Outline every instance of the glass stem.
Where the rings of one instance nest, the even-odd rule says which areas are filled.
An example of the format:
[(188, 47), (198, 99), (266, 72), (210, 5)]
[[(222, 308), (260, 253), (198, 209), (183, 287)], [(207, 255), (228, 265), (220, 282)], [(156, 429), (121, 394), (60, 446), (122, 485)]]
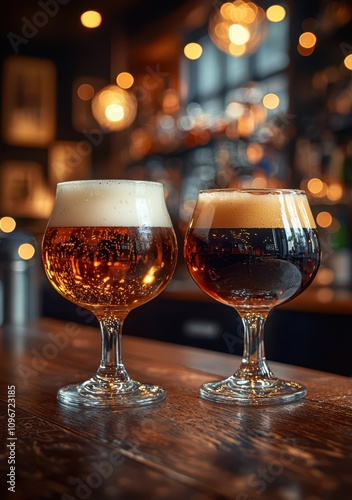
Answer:
[(122, 329), (124, 318), (120, 318), (113, 316), (100, 318), (99, 321), (102, 339), (102, 358), (96, 375), (105, 380), (111, 380), (122, 383), (131, 381), (122, 361)]
[(264, 326), (267, 315), (250, 312), (241, 315), (244, 328), (244, 344), (242, 361), (238, 370), (236, 371), (235, 376), (243, 379), (252, 380), (260, 378), (274, 378), (274, 376), (267, 364), (265, 356), (264, 341)]

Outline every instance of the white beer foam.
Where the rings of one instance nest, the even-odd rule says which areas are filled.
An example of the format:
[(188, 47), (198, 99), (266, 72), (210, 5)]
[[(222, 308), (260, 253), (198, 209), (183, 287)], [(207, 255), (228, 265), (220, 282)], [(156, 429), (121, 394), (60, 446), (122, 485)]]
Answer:
[(162, 227), (173, 227), (166, 207), (164, 193), (162, 184), (154, 182), (122, 180), (91, 180), (89, 181), (76, 181), (61, 183), (57, 185), (55, 204), (48, 223), (48, 227), (63, 227), (112, 226), (135, 227), (139, 226)]
[(276, 190), (264, 191), (256, 190), (250, 191), (226, 189), (200, 191), (193, 218), (192, 227), (205, 228), (215, 227), (224, 228), (317, 228), (305, 193), (298, 190)]

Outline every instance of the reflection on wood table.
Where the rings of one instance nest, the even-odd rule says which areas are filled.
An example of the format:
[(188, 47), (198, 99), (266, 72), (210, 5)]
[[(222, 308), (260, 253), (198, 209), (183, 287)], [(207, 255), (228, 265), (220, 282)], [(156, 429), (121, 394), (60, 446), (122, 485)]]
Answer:
[[(100, 336), (96, 328), (70, 323), (43, 319), (21, 327), (3, 327), (1, 331), (1, 392), (0, 399), (2, 429), (1, 468), (1, 498), (32, 499), (170, 499), (301, 500), (352, 499), (352, 382), (350, 378), (274, 363), (272, 367), (277, 376), (305, 383), (309, 395), (300, 402), (279, 406), (249, 407), (213, 404), (199, 399), (198, 390), (203, 382), (224, 377), (233, 373), (240, 360), (236, 356), (126, 336), (123, 343), (125, 364), (131, 376), (138, 380), (162, 385), (169, 392), (165, 402), (144, 407), (116, 409), (80, 408), (60, 406), (56, 400), (56, 391), (64, 385), (85, 380), (95, 372), (100, 358)], [(15, 416), (10, 416), (11, 400), (15, 398)], [(16, 495), (11, 496), (12, 479)]]

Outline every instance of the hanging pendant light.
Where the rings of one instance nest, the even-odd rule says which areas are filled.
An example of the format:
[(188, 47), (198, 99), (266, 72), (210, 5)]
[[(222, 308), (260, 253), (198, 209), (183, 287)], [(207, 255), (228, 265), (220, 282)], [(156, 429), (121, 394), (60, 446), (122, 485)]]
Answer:
[(264, 10), (251, 1), (239, 0), (232, 2), (226, 2), (214, 9), (210, 16), (208, 29), (210, 38), (217, 47), (224, 52), (235, 57), (247, 55), (255, 51), (265, 39), (267, 32), (267, 22)]
[(125, 90), (116, 85), (109, 85), (99, 91), (94, 97), (92, 101), (92, 112), (94, 117), (101, 126), (108, 131), (119, 131), (125, 129), (132, 124), (136, 116), (137, 110), (137, 101), (135, 97), (132, 93)]

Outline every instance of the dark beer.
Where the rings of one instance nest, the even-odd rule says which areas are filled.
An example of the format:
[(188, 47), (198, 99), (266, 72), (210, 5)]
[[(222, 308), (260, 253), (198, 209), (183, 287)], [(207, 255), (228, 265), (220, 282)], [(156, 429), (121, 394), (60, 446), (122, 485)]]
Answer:
[(43, 240), (43, 261), (46, 272), (53, 286), (66, 298), (77, 304), (92, 310), (97, 307), (101, 309), (114, 307), (121, 309), (130, 310), (148, 301), (161, 292), (171, 278), (176, 264), (176, 253), (174, 233), (172, 227), (48, 227)]
[(320, 258), (320, 251), (315, 222), (312, 215), (305, 193), (297, 190), (219, 190), (200, 191), (185, 241), (184, 254), (189, 271), (193, 279), (204, 291), (217, 300), (233, 306), (240, 311), (247, 311), (253, 309), (265, 311), (292, 298), (303, 291), (312, 281), (318, 269)]
[(295, 229), (269, 228), (232, 229), (226, 228), (190, 228), (186, 239), (185, 256), (189, 271), (194, 280), (204, 291), (217, 300), (233, 306), (240, 310), (249, 308), (268, 309), (285, 301), (302, 292), (312, 281), (317, 271), (319, 263), (319, 247), (316, 230), (305, 228)]

